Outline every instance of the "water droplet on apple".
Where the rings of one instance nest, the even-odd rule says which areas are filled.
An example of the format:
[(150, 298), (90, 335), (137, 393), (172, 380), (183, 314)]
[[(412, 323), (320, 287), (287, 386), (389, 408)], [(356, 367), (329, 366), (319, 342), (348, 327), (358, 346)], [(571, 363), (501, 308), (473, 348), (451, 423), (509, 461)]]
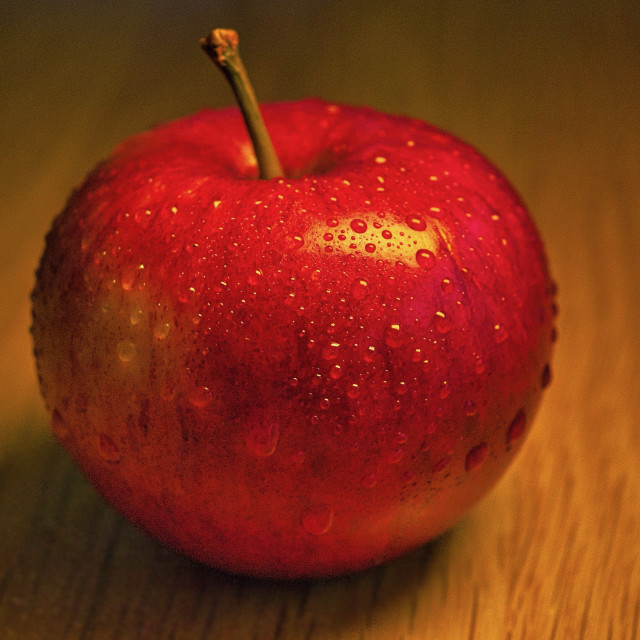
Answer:
[(481, 374), (486, 370), (486, 365), (483, 358), (481, 356), (477, 356), (474, 365), (476, 373), (480, 375)]
[(260, 269), (256, 269), (248, 275), (247, 280), (248, 284), (254, 287), (258, 285), (261, 281), (263, 277), (263, 271)]
[(372, 363), (375, 359), (376, 354), (376, 350), (375, 346), (372, 345), (368, 347), (363, 356), (363, 359), (368, 363)]
[(51, 427), (54, 434), (57, 438), (63, 440), (68, 437), (69, 433), (69, 428), (67, 424), (63, 419), (57, 409), (52, 412), (51, 419)]
[(144, 312), (142, 308), (137, 306), (132, 309), (130, 316), (130, 321), (132, 325), (138, 325), (142, 320), (144, 316)]
[(485, 461), (488, 455), (488, 446), (486, 442), (483, 442), (469, 450), (465, 459), (465, 468), (468, 473), (481, 467)]
[(123, 290), (127, 291), (132, 290), (135, 279), (135, 273), (127, 273), (122, 277), (121, 282), (121, 286)]
[(441, 385), (440, 387), (439, 396), (441, 399), (445, 399), (450, 395), (451, 389), (449, 384), (448, 381), (444, 380)]
[(416, 214), (411, 214), (406, 217), (406, 222), (410, 229), (417, 231), (422, 231), (426, 229), (426, 221), (420, 216)]
[(519, 439), (523, 436), (526, 426), (526, 415), (524, 409), (520, 409), (511, 423), (507, 432), (507, 450)]
[(165, 339), (169, 333), (170, 329), (170, 323), (162, 321), (156, 322), (153, 332), (155, 337), (161, 340)]
[(336, 342), (332, 342), (323, 347), (321, 353), (323, 359), (328, 360), (334, 360), (338, 357), (340, 348), (340, 344)]
[(329, 373), (330, 377), (335, 380), (336, 380), (340, 379), (343, 375), (343, 371), (340, 365), (336, 364), (331, 369)]
[(188, 303), (194, 300), (196, 296), (196, 289), (192, 286), (181, 292), (178, 296), (178, 300), (183, 303)]
[(248, 432), (246, 439), (246, 444), (248, 449), (254, 454), (259, 457), (267, 457), (273, 455), (276, 450), (279, 438), (279, 426), (271, 422), (265, 422), (256, 425)]
[(334, 239), (332, 238), (334, 237), (332, 233), (330, 233), (328, 232), (324, 234), (323, 239), (327, 242), (329, 242)]
[(356, 383), (352, 383), (347, 389), (347, 395), (350, 399), (354, 399), (358, 398), (361, 392), (360, 386)]
[(117, 346), (117, 353), (118, 357), (123, 363), (127, 363), (131, 361), (135, 358), (137, 354), (137, 350), (136, 345), (132, 342), (128, 340), (124, 340), (119, 342)]
[(189, 395), (188, 400), (191, 405), (198, 408), (204, 408), (208, 406), (212, 401), (213, 397), (211, 392), (209, 388), (205, 386), (200, 386), (193, 389)]
[(339, 225), (339, 221), (335, 218), (330, 218), (332, 219), (327, 220), (327, 225), (332, 228), (334, 228), (338, 226)]
[(450, 317), (442, 311), (437, 311), (434, 318), (436, 329), (440, 334), (445, 334), (449, 333), (452, 327), (453, 323)]
[(362, 300), (366, 296), (368, 288), (368, 280), (360, 278), (353, 281), (351, 288), (351, 293), (355, 300)]
[(334, 511), (329, 505), (318, 505), (304, 512), (301, 517), (301, 524), (305, 531), (311, 535), (318, 536), (325, 534), (329, 531), (333, 523)]
[(416, 260), (419, 266), (424, 269), (428, 270), (432, 269), (435, 265), (436, 260), (435, 256), (433, 252), (427, 249), (421, 249), (416, 252)]
[(361, 219), (353, 219), (350, 224), (351, 229), (355, 232), (361, 234), (366, 232), (368, 227), (367, 223)]
[(441, 282), (441, 288), (444, 293), (449, 294), (454, 292), (455, 288), (454, 284), (450, 278), (444, 278)]
[(470, 417), (476, 415), (477, 413), (477, 408), (476, 404), (472, 401), (470, 400), (465, 401), (464, 410), (465, 415)]
[(98, 449), (101, 456), (105, 461), (112, 462), (119, 462), (121, 455), (119, 449), (111, 438), (105, 434), (100, 434), (98, 438)]
[(496, 323), (493, 328), (494, 330), (494, 339), (497, 344), (500, 344), (506, 341), (508, 337), (508, 332), (505, 326), (501, 323)]
[(376, 474), (372, 472), (364, 475), (361, 480), (362, 486), (366, 488), (373, 488), (377, 483), (377, 479)]
[(291, 236), (287, 239), (286, 244), (286, 248), (292, 250), (296, 250), (301, 248), (304, 244), (304, 239), (298, 235), (294, 235), (296, 236)]
[(384, 229), (381, 233), (383, 238), (387, 240), (391, 239), (393, 236), (392, 232), (390, 230), (386, 229)]
[(387, 456), (387, 460), (389, 464), (397, 464), (403, 458), (404, 452), (402, 448), (396, 448), (390, 452)]
[(386, 345), (392, 348), (396, 348), (401, 346), (404, 342), (404, 338), (401, 332), (399, 324), (392, 324), (387, 327), (384, 331), (384, 341)]

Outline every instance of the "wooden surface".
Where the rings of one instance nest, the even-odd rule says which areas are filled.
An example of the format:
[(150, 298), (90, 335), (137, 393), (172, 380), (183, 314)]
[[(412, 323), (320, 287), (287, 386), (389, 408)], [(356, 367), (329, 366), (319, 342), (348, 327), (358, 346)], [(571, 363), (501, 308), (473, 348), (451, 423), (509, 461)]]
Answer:
[[(3, 1), (0, 25), (0, 528), (0, 640), (68, 639), (431, 639), (640, 639), (640, 394), (638, 390), (640, 307), (640, 14), (638, 2), (480, 3), (310, 0), (306, 2), (132, 1), (55, 3)], [(261, 100), (292, 99), (312, 94), (335, 100), (362, 103), (431, 120), (473, 142), (507, 172), (528, 203), (544, 237), (560, 292), (559, 339), (553, 365), (554, 376), (533, 431), (514, 466), (493, 491), (450, 533), (404, 558), (351, 577), (312, 584), (269, 584), (221, 575), (170, 553), (120, 519), (96, 495), (49, 434), (30, 353), (28, 296), (46, 230), (69, 193), (89, 168), (123, 138), (158, 121), (185, 115), (205, 105), (227, 105), (232, 98), (197, 45), (197, 38), (214, 26), (234, 26), (242, 32), (244, 56)]]

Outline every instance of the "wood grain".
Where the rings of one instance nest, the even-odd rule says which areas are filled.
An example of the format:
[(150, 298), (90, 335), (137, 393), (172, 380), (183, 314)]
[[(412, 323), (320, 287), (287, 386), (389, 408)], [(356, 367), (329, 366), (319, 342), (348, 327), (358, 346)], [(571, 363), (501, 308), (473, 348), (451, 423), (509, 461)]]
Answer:
[[(287, 2), (168, 2), (48, 3), (5, 1), (0, 31), (0, 196), (0, 639), (142, 640), (150, 639), (376, 640), (381, 639), (640, 640), (640, 409), (637, 376), (640, 349), (640, 8), (636, 2), (478, 3), (309, 0), (294, 6)], [(123, 138), (158, 121), (230, 102), (230, 96), (197, 46), (197, 39), (214, 26), (233, 26), (241, 31), (243, 52), (261, 100), (292, 99), (313, 93), (334, 100), (360, 103), (428, 119), (472, 141), (502, 167), (525, 197), (543, 234), (560, 292), (559, 341), (553, 364), (554, 378), (522, 454), (498, 486), (456, 528), (424, 547), (387, 565), (349, 577), (316, 583), (270, 584), (222, 575), (170, 553), (116, 516), (97, 496), (49, 434), (30, 355), (28, 296), (45, 232), (70, 191), (93, 164)]]

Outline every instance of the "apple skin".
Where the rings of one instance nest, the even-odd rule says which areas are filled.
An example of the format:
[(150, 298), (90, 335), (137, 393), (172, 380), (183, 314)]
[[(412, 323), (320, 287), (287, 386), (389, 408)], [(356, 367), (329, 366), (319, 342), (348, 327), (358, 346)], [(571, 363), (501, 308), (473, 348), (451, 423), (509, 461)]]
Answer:
[(409, 551), (451, 527), (499, 479), (520, 448), (550, 376), (550, 360), (554, 338), (555, 293), (541, 240), (519, 197), (498, 170), (466, 143), (421, 121), (310, 99), (264, 106), (262, 111), (287, 177), (258, 181), (255, 159), (238, 109), (207, 110), (130, 138), (92, 172), (55, 221), (47, 239), (33, 294), (33, 342), (40, 382), (55, 434), (98, 490), (121, 514), (173, 549), (221, 570), (277, 579), (337, 575), (363, 569)]

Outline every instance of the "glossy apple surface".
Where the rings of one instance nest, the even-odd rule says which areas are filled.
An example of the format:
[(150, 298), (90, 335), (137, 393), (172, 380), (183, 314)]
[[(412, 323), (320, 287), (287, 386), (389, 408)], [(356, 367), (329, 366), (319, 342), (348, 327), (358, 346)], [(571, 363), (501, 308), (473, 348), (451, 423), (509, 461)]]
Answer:
[(332, 575), (361, 569), (406, 552), (447, 529), (497, 481), (521, 445), (550, 374), (554, 313), (553, 290), (541, 241), (519, 198), (498, 170), (465, 143), (422, 122), (358, 108), (309, 100), (263, 106), (264, 116), (287, 177), (259, 181), (253, 152), (238, 110), (204, 111), (129, 139), (92, 172), (56, 220), (49, 235), (33, 295), (33, 333), (39, 376), (55, 433), (102, 495), (124, 516), (176, 550), (222, 570), (280, 578)]

